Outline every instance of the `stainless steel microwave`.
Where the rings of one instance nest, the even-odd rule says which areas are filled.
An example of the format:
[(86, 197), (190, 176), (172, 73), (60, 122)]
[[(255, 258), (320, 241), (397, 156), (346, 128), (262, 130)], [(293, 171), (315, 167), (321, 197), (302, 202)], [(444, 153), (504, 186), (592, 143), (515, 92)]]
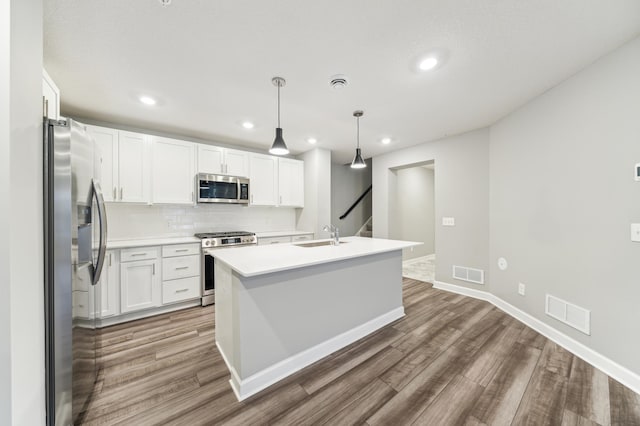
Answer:
[(198, 199), (198, 203), (224, 203), (249, 204), (249, 179), (241, 177), (220, 175), (204, 174), (198, 174), (196, 180)]

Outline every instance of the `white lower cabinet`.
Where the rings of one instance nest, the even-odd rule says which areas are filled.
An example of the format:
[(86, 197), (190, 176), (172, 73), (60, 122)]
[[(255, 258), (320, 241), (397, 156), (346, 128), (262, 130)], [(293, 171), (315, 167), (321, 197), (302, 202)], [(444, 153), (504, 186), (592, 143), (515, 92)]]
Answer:
[[(126, 313), (156, 307), (161, 304), (161, 295), (160, 262), (156, 255), (156, 259), (138, 260), (129, 260), (130, 257), (125, 256), (125, 249), (122, 253), (120, 268), (121, 312)], [(158, 248), (149, 249), (145, 248), (145, 253), (155, 249), (157, 255)]]
[(167, 304), (179, 302), (200, 297), (200, 279), (199, 275), (194, 277), (183, 278), (163, 282), (162, 289), (162, 303)]
[(291, 241), (295, 243), (296, 242), (306, 241), (313, 240), (314, 238), (314, 234), (305, 234), (301, 235), (294, 235), (291, 237)]
[(315, 238), (313, 232), (308, 234), (284, 235), (280, 236), (264, 237), (258, 237), (258, 245), (264, 245), (297, 242), (312, 240)]
[(118, 257), (118, 250), (108, 250), (106, 254), (105, 263), (103, 268), (101, 277), (96, 289), (98, 296), (99, 303), (96, 304), (99, 308), (96, 316), (99, 318), (106, 318), (120, 314), (120, 273)]
[[(168, 304), (175, 303), (201, 297), (200, 282), (200, 261), (201, 257), (199, 253), (200, 249), (198, 244), (193, 244), (173, 247), (168, 246), (163, 247), (162, 254), (163, 252), (162, 267), (163, 273), (162, 296), (162, 304)], [(195, 252), (199, 254), (191, 254)]]
[[(94, 311), (100, 327), (149, 316), (197, 305), (201, 296), (201, 257), (199, 244), (181, 244), (167, 245), (160, 247), (136, 247), (107, 250), (105, 261), (100, 281), (95, 287), (91, 286), (89, 277), (80, 276), (73, 292), (74, 317), (92, 319)], [(95, 308), (92, 293), (95, 288)]]

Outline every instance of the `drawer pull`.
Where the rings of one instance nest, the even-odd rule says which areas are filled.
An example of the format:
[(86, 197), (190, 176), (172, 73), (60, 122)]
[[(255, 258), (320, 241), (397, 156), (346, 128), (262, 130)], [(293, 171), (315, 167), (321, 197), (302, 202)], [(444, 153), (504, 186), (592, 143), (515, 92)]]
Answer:
[(281, 242), (278, 241), (274, 241), (270, 242), (270, 244), (277, 244)]
[(187, 252), (190, 250), (188, 249), (176, 249), (175, 252)]
[(184, 266), (182, 267), (176, 267), (175, 270), (182, 270), (189, 269), (189, 267), (188, 266)]
[(180, 293), (189, 291), (189, 289), (187, 288), (183, 288), (185, 289), (181, 289), (175, 290), (175, 293)]
[(132, 253), (131, 256), (143, 256), (147, 254), (148, 253), (144, 253), (144, 252), (142, 253)]

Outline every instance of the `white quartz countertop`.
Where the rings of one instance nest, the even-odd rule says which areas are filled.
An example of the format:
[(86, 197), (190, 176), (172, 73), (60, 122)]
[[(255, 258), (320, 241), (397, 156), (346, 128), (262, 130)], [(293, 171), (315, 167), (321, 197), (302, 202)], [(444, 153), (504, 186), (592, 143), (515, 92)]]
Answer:
[(116, 249), (136, 247), (155, 246), (179, 244), (196, 243), (200, 243), (200, 239), (192, 236), (190, 237), (175, 237), (155, 238), (141, 239), (121, 240), (107, 241), (107, 249)]
[(314, 232), (312, 231), (271, 231), (269, 232), (256, 232), (256, 236), (259, 238), (279, 237), (286, 236), (290, 236), (305, 235), (314, 234)]
[[(301, 247), (297, 245), (302, 243), (254, 246), (206, 250), (205, 253), (210, 254), (218, 260), (226, 264), (243, 276), (249, 277), (310, 266), (403, 249), (424, 244), (420, 242), (401, 241), (375, 238), (353, 237), (341, 238), (341, 244), (337, 246)], [(305, 241), (306, 245), (313, 241)], [(327, 240), (314, 240), (318, 241), (329, 241)]]

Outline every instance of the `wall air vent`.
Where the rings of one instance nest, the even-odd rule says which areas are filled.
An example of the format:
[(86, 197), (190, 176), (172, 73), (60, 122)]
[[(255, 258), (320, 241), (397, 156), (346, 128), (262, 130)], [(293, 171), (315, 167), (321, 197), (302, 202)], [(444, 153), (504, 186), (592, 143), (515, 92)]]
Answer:
[(484, 284), (484, 271), (479, 269), (470, 268), (461, 266), (453, 265), (453, 278), (460, 280), (474, 283), (479, 284)]
[(577, 306), (551, 295), (546, 294), (545, 313), (550, 316), (590, 336), (590, 311), (581, 307)]

